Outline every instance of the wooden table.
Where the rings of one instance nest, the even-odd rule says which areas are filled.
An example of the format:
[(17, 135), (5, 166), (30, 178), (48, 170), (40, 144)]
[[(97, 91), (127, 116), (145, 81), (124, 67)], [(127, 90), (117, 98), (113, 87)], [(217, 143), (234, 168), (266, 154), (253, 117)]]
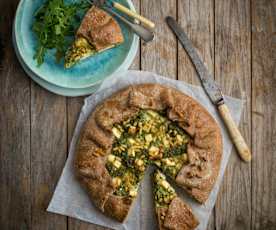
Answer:
[[(164, 22), (165, 16), (171, 15), (178, 19), (218, 82), (222, 87), (225, 94), (244, 99), (244, 108), (240, 128), (252, 150), (253, 162), (248, 164), (241, 161), (234, 150), (228, 165), (213, 214), (210, 219), (208, 229), (258, 229), (263, 230), (276, 229), (276, 85), (276, 0), (134, 0), (136, 7), (142, 14), (156, 22), (156, 40), (148, 45), (141, 44), (139, 52), (131, 68), (152, 71), (165, 76), (195, 84), (199, 84), (196, 74), (189, 59)], [(12, 23), (18, 0), (0, 0), (1, 13), (0, 18), (1, 47), (0, 56), (0, 218), (0, 229), (6, 230), (17, 229), (89, 230), (103, 228), (63, 216), (47, 213), (46, 209), (65, 162), (74, 126), (83, 102), (83, 98), (68, 98), (52, 94), (43, 89), (35, 83), (24, 73), (15, 56), (11, 40)]]

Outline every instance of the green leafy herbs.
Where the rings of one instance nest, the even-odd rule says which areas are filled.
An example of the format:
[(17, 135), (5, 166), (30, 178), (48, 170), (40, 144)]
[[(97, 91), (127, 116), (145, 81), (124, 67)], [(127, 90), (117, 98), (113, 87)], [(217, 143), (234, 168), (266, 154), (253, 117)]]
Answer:
[(171, 157), (175, 156), (182, 155), (182, 154), (187, 152), (187, 143), (184, 143), (184, 144), (176, 146), (172, 148), (166, 148), (164, 151), (164, 152), (163, 156), (166, 157)]
[(174, 197), (176, 197), (176, 193), (172, 186), (167, 182), (165, 175), (161, 173), (158, 171), (157, 171), (153, 174), (154, 188), (154, 197), (157, 207), (166, 207), (170, 204)]
[(49, 49), (56, 49), (55, 53), (56, 61), (59, 62), (63, 58), (68, 47), (72, 41), (75, 32), (78, 27), (85, 12), (89, 9), (90, 5), (84, 1), (76, 2), (78, 3), (65, 4), (64, 0), (47, 0), (44, 5), (39, 8), (34, 15), (34, 21), (32, 29), (36, 36), (38, 41), (34, 57), (37, 61), (38, 66), (43, 64), (45, 55)]

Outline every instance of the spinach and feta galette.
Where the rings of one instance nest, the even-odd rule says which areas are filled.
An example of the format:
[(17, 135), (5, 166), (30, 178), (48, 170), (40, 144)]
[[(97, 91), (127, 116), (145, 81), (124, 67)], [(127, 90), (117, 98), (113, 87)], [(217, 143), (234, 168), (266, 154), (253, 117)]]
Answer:
[[(173, 88), (166, 87), (156, 84), (142, 84), (128, 87), (116, 93), (97, 106), (88, 119), (82, 131), (77, 148), (75, 163), (76, 171), (79, 180), (86, 188), (89, 195), (94, 204), (104, 213), (122, 222), (126, 217), (137, 194), (139, 185), (148, 166), (153, 164), (174, 181), (199, 203), (205, 203), (212, 189), (218, 174), (222, 151), (222, 141), (219, 127), (209, 113), (198, 103), (190, 97)], [(174, 192), (168, 202), (169, 206), (185, 207), (173, 201), (177, 198)]]
[(166, 176), (158, 170), (153, 174), (153, 185), (155, 208), (156, 214), (157, 216), (159, 229), (164, 230), (175, 229), (188, 230), (192, 230), (196, 228), (200, 224), (192, 212), (191, 208), (184, 202), (178, 197), (173, 187), (169, 183), (166, 179)]
[(65, 62), (64, 67), (68, 69), (80, 61), (89, 57), (96, 55), (96, 54), (112, 48), (122, 43), (124, 39), (121, 28), (116, 20), (109, 14), (105, 11), (93, 5), (87, 12), (82, 21), (81, 24), (76, 33), (74, 42), (71, 46), (67, 51), (65, 57)]

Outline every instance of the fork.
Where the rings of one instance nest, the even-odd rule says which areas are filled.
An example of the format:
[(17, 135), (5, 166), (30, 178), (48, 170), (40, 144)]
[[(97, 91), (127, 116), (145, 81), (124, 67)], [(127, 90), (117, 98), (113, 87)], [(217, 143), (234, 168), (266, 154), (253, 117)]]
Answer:
[(118, 10), (137, 20), (143, 24), (143, 25), (149, 29), (153, 30), (155, 28), (155, 24), (153, 22), (146, 18), (129, 9), (123, 5), (115, 1), (111, 0), (93, 0), (95, 1), (102, 5), (106, 4), (104, 5), (108, 6), (113, 7)]
[(132, 22), (127, 19), (119, 14), (117, 12), (113, 11), (111, 7), (105, 4), (102, 5), (100, 1), (91, 0), (93, 1), (87, 0), (90, 4), (93, 4), (102, 8), (108, 12), (109, 13), (117, 17), (118, 18), (127, 25), (142, 39), (146, 42), (149, 42), (153, 40), (154, 39), (154, 35), (153, 31), (151, 31), (138, 24)]

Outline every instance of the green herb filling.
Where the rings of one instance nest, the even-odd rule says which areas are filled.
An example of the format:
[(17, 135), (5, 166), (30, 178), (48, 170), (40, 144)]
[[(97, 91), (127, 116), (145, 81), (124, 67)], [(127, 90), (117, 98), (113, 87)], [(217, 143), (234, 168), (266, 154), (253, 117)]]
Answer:
[(115, 137), (115, 141), (113, 145), (112, 151), (108, 158), (106, 166), (113, 179), (116, 188), (115, 195), (132, 196), (136, 196), (139, 182), (142, 178), (146, 169), (149, 164), (155, 164), (165, 173), (174, 179), (182, 166), (187, 160), (186, 148), (189, 141), (189, 136), (175, 123), (171, 121), (164, 116), (164, 112), (157, 112), (150, 110), (140, 110), (137, 115), (119, 124), (114, 125), (112, 131)]
[(168, 183), (164, 174), (157, 170), (154, 174), (153, 176), (154, 184), (154, 196), (156, 207), (164, 206), (168, 206), (171, 202), (176, 196), (176, 193), (173, 187)]

